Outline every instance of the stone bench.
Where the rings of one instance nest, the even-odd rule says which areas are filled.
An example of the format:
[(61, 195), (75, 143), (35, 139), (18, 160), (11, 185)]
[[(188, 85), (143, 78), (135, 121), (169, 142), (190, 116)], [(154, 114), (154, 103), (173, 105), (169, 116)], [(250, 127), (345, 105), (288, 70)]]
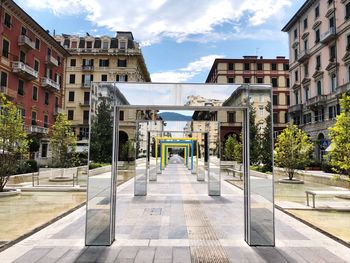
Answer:
[(239, 176), (241, 181), (243, 175), (242, 166), (242, 164), (235, 164), (234, 163), (233, 168), (226, 168), (226, 170), (229, 176), (230, 172), (232, 172), (234, 178), (236, 176), (236, 172)]
[(311, 207), (315, 208), (315, 199), (316, 195), (321, 196), (335, 196), (350, 195), (350, 191), (331, 191), (313, 190), (307, 190), (306, 192), (305, 190), (307, 202), (307, 206), (311, 206), (309, 204), (309, 195), (313, 196), (312, 197), (313, 206)]

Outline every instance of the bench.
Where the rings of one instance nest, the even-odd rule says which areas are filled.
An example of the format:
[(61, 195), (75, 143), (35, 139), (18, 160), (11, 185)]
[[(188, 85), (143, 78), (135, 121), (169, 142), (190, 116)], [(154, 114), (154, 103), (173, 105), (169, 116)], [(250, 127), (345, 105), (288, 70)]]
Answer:
[(309, 204), (309, 195), (312, 195), (313, 206), (311, 207), (315, 208), (315, 197), (316, 195), (329, 196), (335, 196), (340, 195), (338, 196), (345, 195), (350, 195), (350, 191), (331, 191), (313, 190), (307, 190), (306, 192), (305, 190), (307, 202), (307, 206), (311, 206)]
[(236, 175), (236, 173), (239, 174), (240, 179), (241, 181), (243, 173), (242, 168), (242, 164), (236, 164), (232, 167), (234, 168), (226, 168), (226, 170), (229, 176), (230, 172), (232, 172), (234, 178)]

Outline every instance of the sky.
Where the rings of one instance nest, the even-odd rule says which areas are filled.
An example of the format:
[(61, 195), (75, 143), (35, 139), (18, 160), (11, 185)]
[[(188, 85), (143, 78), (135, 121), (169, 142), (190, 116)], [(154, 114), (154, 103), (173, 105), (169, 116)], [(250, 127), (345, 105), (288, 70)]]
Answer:
[(44, 28), (55, 34), (85, 35), (87, 33), (94, 36), (115, 36), (117, 31), (132, 31), (136, 41), (141, 44), (144, 57), (153, 82), (204, 83), (212, 66), (215, 58), (240, 58), (245, 55), (257, 55), (266, 58), (274, 58), (278, 56), (288, 57), (288, 38), (286, 33), (280, 31), (306, 0), (160, 0), (150, 0), (146, 1), (130, 0), (14, 0)]

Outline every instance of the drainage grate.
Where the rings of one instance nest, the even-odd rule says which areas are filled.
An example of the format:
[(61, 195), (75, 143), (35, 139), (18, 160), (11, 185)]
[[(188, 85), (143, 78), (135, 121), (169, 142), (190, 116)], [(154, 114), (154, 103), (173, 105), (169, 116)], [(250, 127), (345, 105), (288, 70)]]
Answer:
[(146, 208), (145, 207), (144, 212), (143, 214), (150, 215), (161, 215), (162, 211), (162, 208)]

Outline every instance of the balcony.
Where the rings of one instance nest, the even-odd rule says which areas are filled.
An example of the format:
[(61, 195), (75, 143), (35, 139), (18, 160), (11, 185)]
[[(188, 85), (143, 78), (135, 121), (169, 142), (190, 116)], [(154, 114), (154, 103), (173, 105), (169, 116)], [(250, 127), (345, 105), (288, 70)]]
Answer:
[(300, 104), (295, 104), (297, 105), (293, 105), (289, 107), (289, 110), (288, 108), (289, 113), (294, 113), (301, 112), (302, 110), (302, 106), (304, 105)]
[(48, 64), (50, 66), (57, 67), (58, 65), (58, 60), (56, 59), (51, 55), (47, 55), (46, 58), (46, 64)]
[(15, 61), (12, 65), (13, 72), (17, 74), (19, 76), (27, 80), (33, 80), (38, 78), (38, 72), (36, 71), (32, 68), (24, 63), (19, 61)]
[(327, 96), (325, 95), (318, 95), (314, 97), (307, 100), (306, 105), (307, 107), (311, 108), (315, 108), (319, 107), (324, 106), (327, 100)]
[(94, 70), (94, 66), (88, 65), (83, 65), (82, 67), (82, 71), (93, 71)]
[(90, 90), (91, 86), (91, 81), (87, 81), (83, 83), (83, 88), (89, 88)]
[(47, 134), (48, 134), (49, 129), (44, 127), (33, 125), (32, 124), (29, 128), (29, 132), (32, 133)]
[(328, 31), (321, 35), (321, 40), (320, 38), (321, 43), (325, 44), (331, 41), (336, 38), (336, 32), (335, 27), (330, 27)]
[(298, 62), (302, 63), (303, 62), (309, 58), (310, 57), (309, 50), (307, 49), (305, 50), (304, 50), (298, 53)]
[(9, 89), (8, 87), (4, 86), (0, 86), (0, 93), (2, 93), (6, 96), (10, 98), (16, 98), (17, 96), (17, 91), (15, 90)]
[(59, 107), (55, 107), (53, 114), (53, 115), (57, 116), (58, 114), (64, 112), (61, 110), (63, 109)]
[(60, 85), (54, 81), (49, 78), (45, 77), (43, 79), (42, 77), (41, 83), (42, 87), (52, 88), (55, 91), (59, 91), (60, 89)]
[(35, 44), (34, 42), (30, 40), (30, 38), (24, 35), (20, 35), (18, 39), (18, 46), (20, 46), (26, 49), (26, 50), (30, 50), (35, 49)]
[(338, 95), (339, 95), (343, 93), (346, 93), (350, 91), (350, 82), (349, 82), (345, 84), (338, 87), (337, 86), (336, 93)]
[(88, 101), (84, 101), (79, 103), (81, 107), (89, 107), (90, 106), (90, 102)]

